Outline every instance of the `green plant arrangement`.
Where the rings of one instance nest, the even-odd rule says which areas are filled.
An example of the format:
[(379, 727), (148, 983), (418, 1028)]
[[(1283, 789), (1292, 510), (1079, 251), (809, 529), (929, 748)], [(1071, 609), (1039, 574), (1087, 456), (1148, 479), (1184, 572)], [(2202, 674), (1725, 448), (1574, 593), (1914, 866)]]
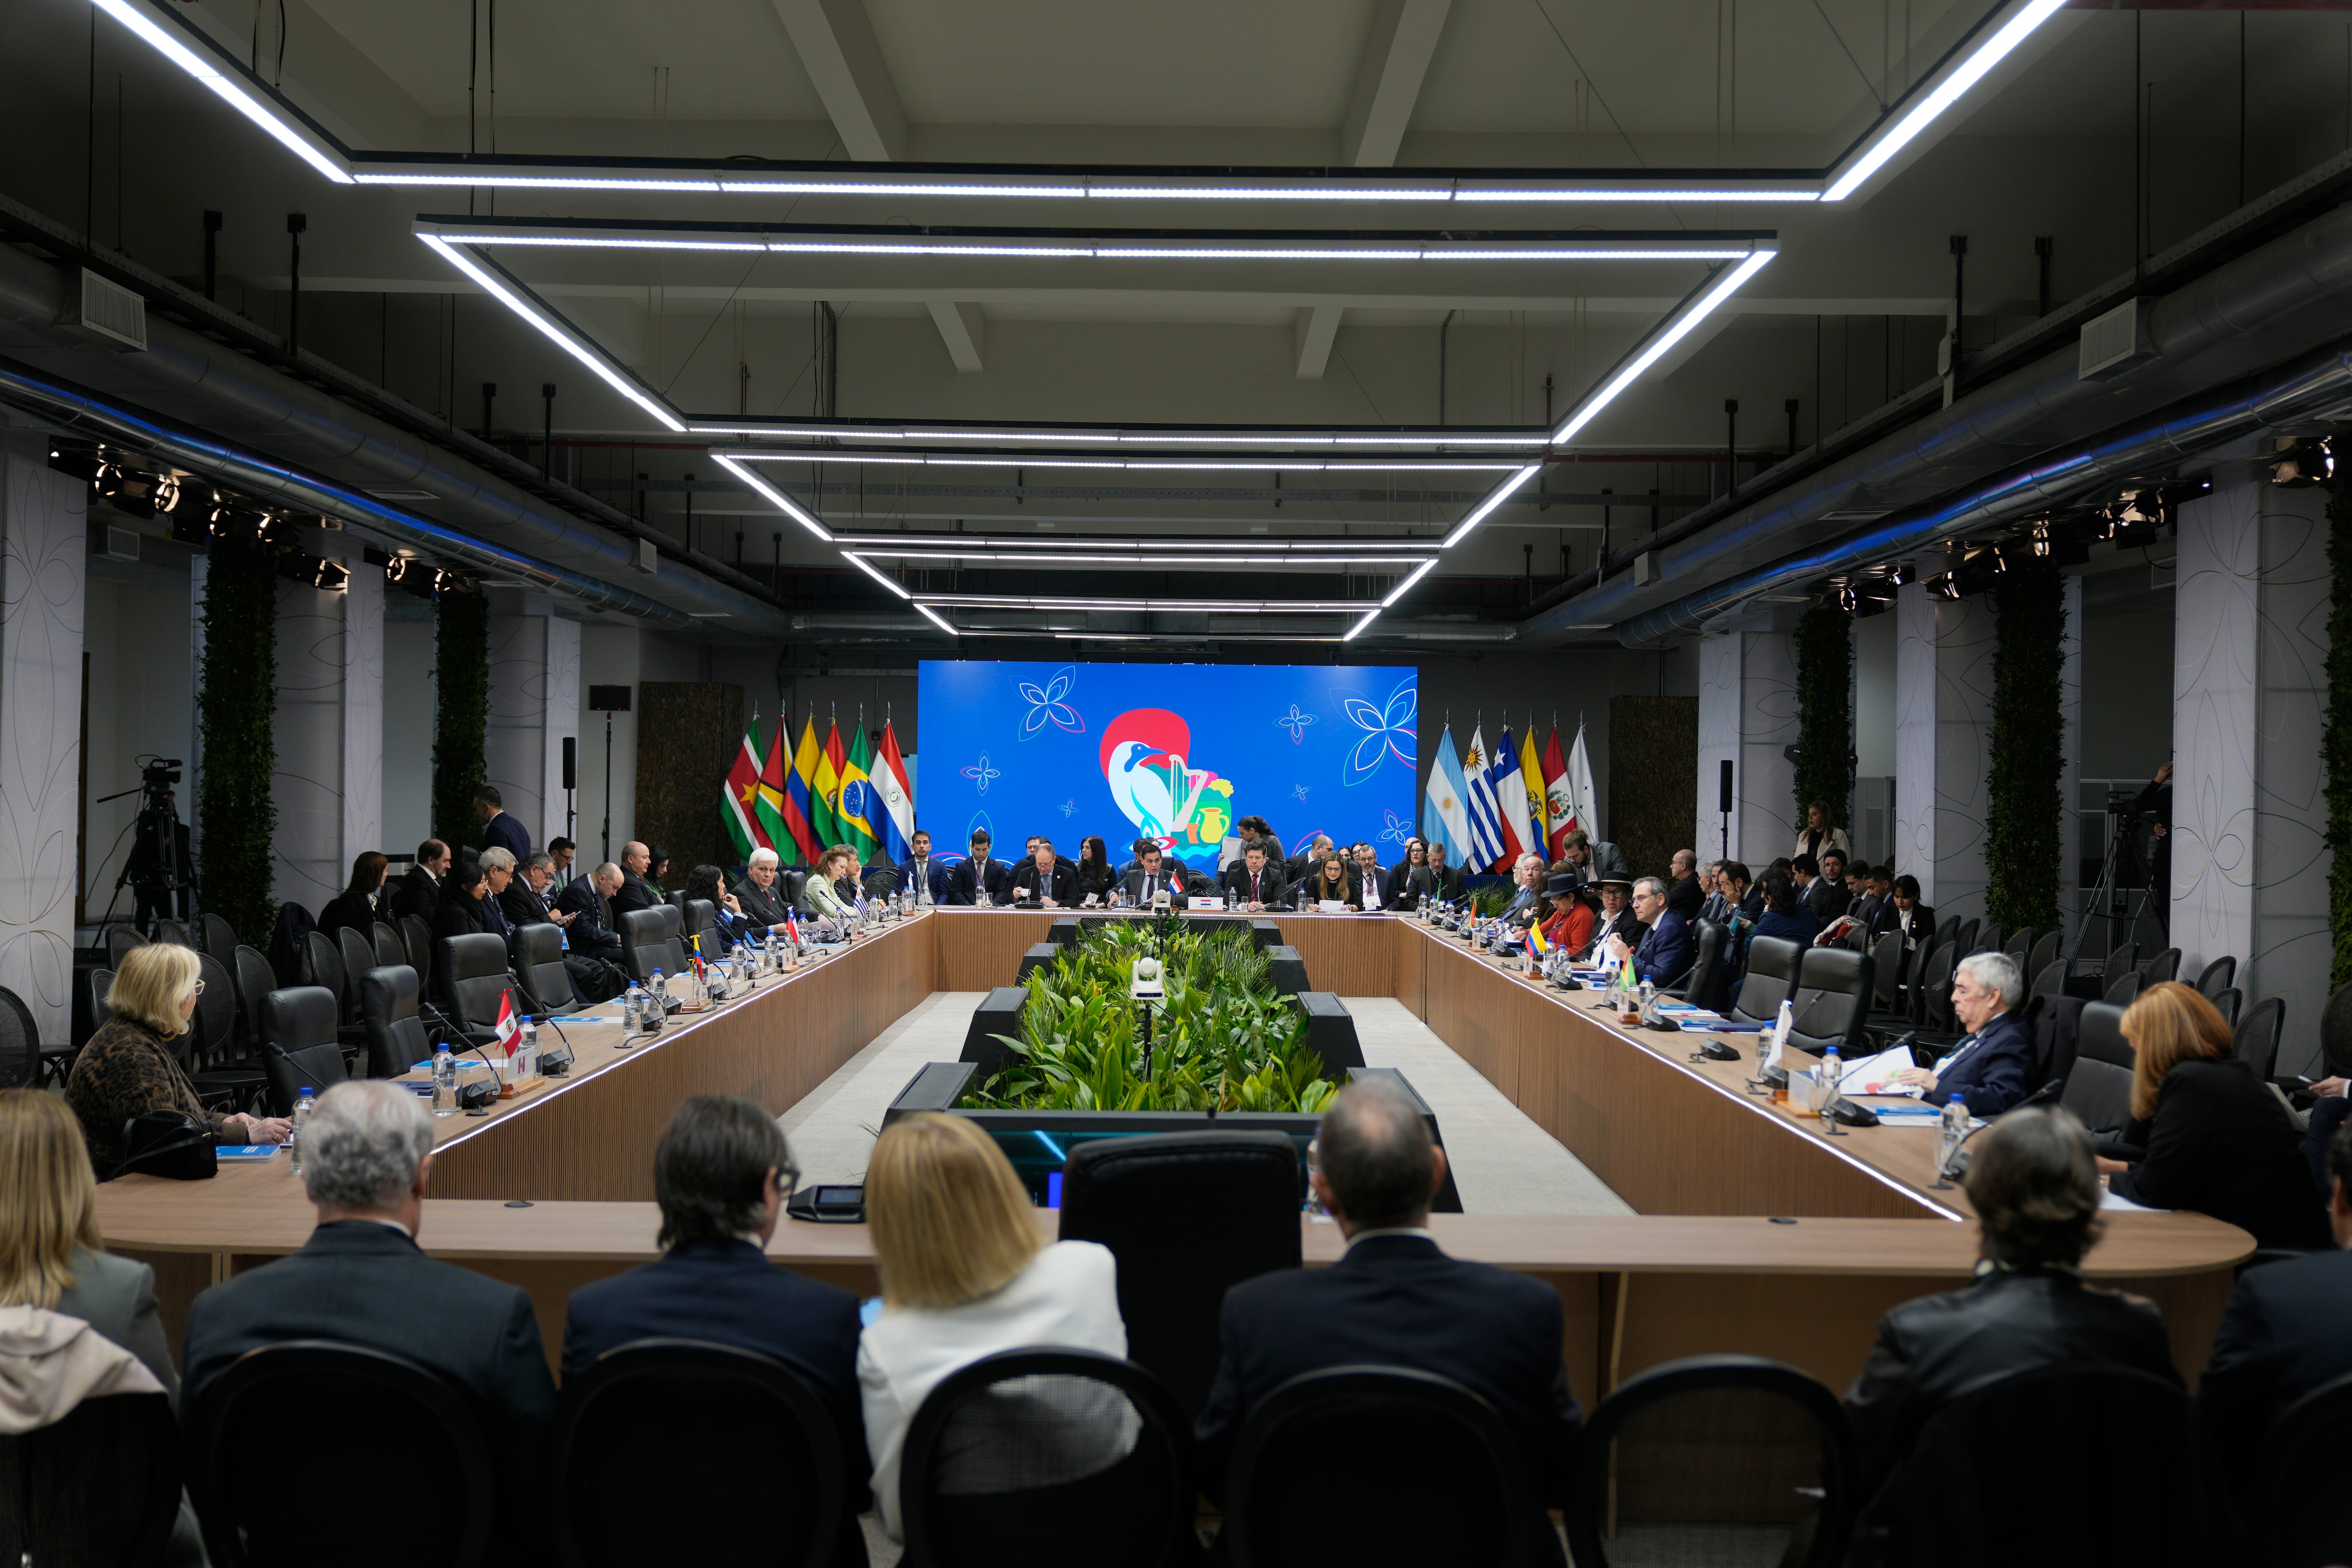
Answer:
[(1470, 890), (1468, 900), (1469, 912), (1479, 918), (1490, 918), (1500, 915), (1513, 895), (1514, 889), (1509, 884), (1486, 884)]
[[(1013, 1062), (959, 1102), (967, 1109), (1028, 1110), (1318, 1112), (1347, 1079), (1327, 1079), (1319, 1055), (1306, 1046), (1306, 1016), (1274, 991), (1266, 961), (1245, 931), (1162, 933), (1118, 921), (1087, 933), (1079, 946), (1031, 973), (1020, 1038), (996, 1037), (1014, 1055)], [(1133, 962), (1149, 952), (1161, 959), (1165, 1000), (1151, 1005), (1149, 1062), (1138, 1005), (1129, 994)]]
[(1992, 591), (1996, 631), (1987, 796), (1987, 917), (2010, 930), (2054, 931), (2060, 923), (2063, 733), (2060, 720), (2066, 622), (2063, 577), (2053, 560), (2009, 561)]
[(2330, 647), (2326, 663), (2326, 710), (2323, 744), (2327, 822), (2325, 840), (2333, 851), (2329, 878), (2329, 921), (2332, 943), (2331, 990), (2352, 983), (2352, 489), (2339, 489), (2330, 497), (2328, 558), (2331, 585)]
[(433, 752), (433, 820), (435, 836), (454, 847), (479, 847), (480, 824), (474, 812), (474, 795), (487, 782), (485, 752), (488, 717), (488, 604), (481, 595), (445, 591), (436, 598), (436, 728)]
[(215, 540), (209, 549), (202, 620), (205, 640), (196, 714), (201, 748), (196, 805), (202, 853), (196, 871), (202, 908), (228, 921), (243, 943), (267, 948), (275, 911), (271, 898), (276, 813), (273, 801), (277, 552), (254, 534), (232, 533)]
[(1803, 829), (1811, 803), (1824, 803), (1832, 826), (1850, 826), (1854, 763), (1852, 705), (1852, 622), (1845, 611), (1819, 606), (1800, 616), (1794, 634), (1799, 730), (1794, 763), (1794, 828)]

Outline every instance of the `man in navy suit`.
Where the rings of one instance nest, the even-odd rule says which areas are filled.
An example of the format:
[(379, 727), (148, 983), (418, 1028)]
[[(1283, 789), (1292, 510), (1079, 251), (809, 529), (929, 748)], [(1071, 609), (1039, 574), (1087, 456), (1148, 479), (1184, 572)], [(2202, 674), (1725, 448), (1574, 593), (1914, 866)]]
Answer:
[(919, 829), (910, 837), (910, 858), (897, 868), (901, 887), (915, 893), (918, 906), (955, 903), (951, 891), (950, 868), (931, 856), (931, 839), (928, 831)]
[(475, 809), (484, 821), (482, 848), (501, 847), (511, 852), (518, 866), (528, 860), (531, 847), (529, 830), (510, 815), (503, 811), (499, 791), (487, 784), (478, 790), (475, 796)]
[(857, 1514), (866, 1507), (867, 1460), (856, 1368), (860, 1321), (856, 1297), (771, 1263), (764, 1252), (796, 1175), (783, 1135), (762, 1110), (744, 1100), (697, 1095), (679, 1105), (656, 1147), (654, 1174), (664, 1257), (625, 1273), (583, 1286), (571, 1296), (562, 1365), (566, 1381), (585, 1373), (600, 1357), (640, 1339), (675, 1337), (711, 1342), (771, 1357), (796, 1373), (834, 1417), (847, 1474), (835, 1534), (834, 1568), (867, 1562)]
[(1688, 924), (1680, 914), (1667, 907), (1667, 889), (1661, 879), (1647, 876), (1635, 882), (1631, 904), (1635, 919), (1646, 929), (1636, 945), (1630, 945), (1622, 936), (1612, 939), (1631, 960), (1636, 976), (1663, 987), (1679, 982), (1692, 963), (1693, 952)]
[(968, 858), (952, 868), (950, 885), (950, 901), (960, 905), (977, 905), (979, 892), (984, 889), (994, 902), (1005, 902), (1004, 885), (1013, 868), (1003, 861), (991, 858), (992, 836), (984, 827), (971, 832)]
[(2038, 1066), (2033, 1041), (2019, 1010), (2023, 999), (2023, 981), (2016, 963), (2005, 954), (1986, 952), (1962, 960), (1953, 979), (1952, 1004), (1956, 1016), (1971, 1033), (1932, 1068), (1901, 1068), (1893, 1075), (1897, 1080), (1922, 1086), (1927, 1103), (1941, 1105), (1958, 1098), (1977, 1118), (1991, 1118), (2010, 1110), (2035, 1088)]
[(1327, 1268), (1283, 1270), (1258, 1276), (1227, 1290), (1220, 1318), (1222, 1357), (1213, 1384), (1195, 1425), (1203, 1491), (1222, 1501), (1233, 1445), (1253, 1407), (1284, 1382), (1318, 1369), (1371, 1363), (1407, 1367), (1460, 1383), (1493, 1407), (1527, 1458), (1535, 1506), (1528, 1515), (1531, 1563), (1565, 1563), (1559, 1540), (1543, 1510), (1563, 1503), (1568, 1458), (1581, 1420), (1562, 1359), (1563, 1316), (1558, 1293), (1536, 1279), (1443, 1254), (1428, 1230), (1428, 1205), (1445, 1176), (1445, 1160), (1413, 1102), (1385, 1080), (1361, 1079), (1335, 1098), (1321, 1121), (1312, 1184), (1348, 1242), (1340, 1261)]

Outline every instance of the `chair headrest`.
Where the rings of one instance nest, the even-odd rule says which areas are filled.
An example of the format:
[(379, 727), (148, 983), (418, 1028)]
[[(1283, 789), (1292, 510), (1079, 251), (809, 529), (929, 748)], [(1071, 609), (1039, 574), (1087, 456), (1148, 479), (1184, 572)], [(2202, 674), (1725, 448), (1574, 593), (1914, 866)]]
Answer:
[(2119, 1005), (2104, 1002), (2087, 1002), (2084, 1006), (2077, 1025), (2078, 1055), (2131, 1069), (2137, 1057), (2123, 1034), (2121, 1021), (2125, 1009)]
[(1199, 1172), (1203, 1166), (1243, 1167), (1265, 1164), (1294, 1174), (1299, 1163), (1297, 1150), (1288, 1135), (1276, 1131), (1219, 1131), (1092, 1140), (1072, 1151), (1064, 1168), (1066, 1183), (1083, 1178), (1096, 1182), (1144, 1178), (1183, 1171)]
[(1839, 947), (1821, 948), (1807, 949), (1801, 958), (1801, 984), (1808, 988), (1847, 990), (1854, 988), (1865, 962), (1865, 954), (1846, 948)]
[(416, 972), (406, 964), (373, 967), (362, 973), (360, 984), (363, 1015), (389, 1022), (413, 1016), (417, 1013), (419, 988)]
[(519, 942), (525, 963), (534, 965), (562, 963), (563, 952), (562, 931), (551, 922), (536, 921), (519, 928)]
[(1749, 942), (1748, 967), (1749, 973), (1794, 982), (1804, 951), (1798, 943), (1789, 939), (1762, 936), (1757, 936)]
[(263, 1001), (263, 1025), (266, 1040), (289, 1052), (307, 1047), (335, 1044), (339, 1010), (333, 991), (322, 986), (302, 986), (271, 991)]
[(664, 939), (668, 922), (677, 918), (677, 911), (666, 905), (625, 911), (619, 917), (620, 935), (631, 947), (656, 945)]
[(509, 965), (505, 941), (494, 934), (482, 932), (441, 939), (442, 960), (447, 978), (452, 982), (504, 974)]

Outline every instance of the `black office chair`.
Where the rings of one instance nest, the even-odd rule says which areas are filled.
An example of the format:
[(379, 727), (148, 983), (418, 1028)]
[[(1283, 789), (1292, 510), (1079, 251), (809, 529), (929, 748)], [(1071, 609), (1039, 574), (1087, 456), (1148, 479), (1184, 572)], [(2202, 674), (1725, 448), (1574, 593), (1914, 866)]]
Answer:
[(474, 1044), (493, 1041), (503, 999), (517, 987), (509, 965), (506, 942), (493, 933), (478, 932), (440, 939), (436, 957), (439, 1011)]
[(2060, 962), (2063, 939), (2063, 931), (2053, 930), (2042, 935), (2034, 943), (2028, 958), (2022, 967), (2025, 973), (2039, 977), (2051, 963)]
[(2352, 984), (2347, 984), (2332, 994), (2323, 1010), (2319, 1028), (2322, 1055), (2331, 1075), (2352, 1077)]
[(303, 1089), (320, 1095), (350, 1077), (337, 1036), (337, 1011), (333, 994), (321, 986), (302, 986), (272, 991), (263, 999), (264, 1065), (271, 1104), (270, 1114), (279, 1118), (290, 1117)]
[(379, 920), (373, 922), (370, 935), (374, 954), (373, 967), (402, 965), (413, 967), (406, 953), (404, 942), (396, 928), (384, 921)]
[(1910, 1014), (1916, 1030), (1925, 1036), (1951, 1037), (1957, 1033), (1951, 1002), (1954, 977), (1960, 954), (1955, 942), (1937, 946), (1918, 967), (1916, 979), (1910, 988)]
[(137, 947), (146, 945), (149, 940), (128, 923), (115, 923), (106, 927), (105, 944), (108, 955), (108, 968), (120, 970), (123, 955)]
[(47, 1064), (36, 1025), (27, 1007), (13, 992), (0, 987), (0, 1089), (39, 1087), (46, 1077)]
[(1351, 1564), (1422, 1563), (1457, 1568), (1523, 1568), (1534, 1560), (1534, 1531), (1550, 1532), (1520, 1444), (1485, 1400), (1450, 1378), (1403, 1367), (1360, 1365), (1329, 1368), (1295, 1377), (1267, 1394), (1250, 1413), (1234, 1444), (1225, 1485), (1222, 1542), (1236, 1568), (1346, 1568)]
[(223, 917), (215, 913), (207, 912), (199, 917), (203, 951), (225, 963), (230, 963), (239, 941), (234, 927)]
[(397, 926), (406, 955), (405, 962), (417, 972), (421, 989), (430, 987), (433, 976), (432, 962), (435, 955), (435, 940), (430, 926), (423, 918), (412, 914), (401, 917)]
[(1682, 984), (1667, 990), (1696, 1006), (1713, 1011), (1719, 1010), (1729, 982), (1729, 931), (1722, 922), (1704, 920), (1697, 921), (1694, 957)]
[(780, 897), (784, 907), (804, 916), (809, 912), (805, 898), (805, 889), (808, 874), (803, 870), (787, 869), (781, 872), (779, 879)]
[(1958, 915), (1948, 915), (1938, 923), (1927, 944), (1929, 950), (1957, 942), (1961, 923)]
[(1129, 1356), (1159, 1377), (1190, 1421), (1202, 1407), (1219, 1360), (1217, 1322), (1227, 1288), (1266, 1271), (1300, 1266), (1301, 1166), (1297, 1149), (1282, 1131), (1223, 1130), (1092, 1141), (1072, 1149), (1064, 1170), (1059, 1237), (1100, 1242), (1114, 1253)]
[(257, 1058), (262, 1053), (266, 1038), (262, 1016), (262, 1003), (268, 994), (278, 987), (275, 973), (266, 955), (253, 947), (239, 945), (233, 949), (231, 962), (238, 1008), (237, 1024), (247, 1058)]
[(2061, 995), (2066, 994), (2066, 983), (2069, 966), (2064, 960), (2057, 960), (2045, 964), (2033, 972), (2029, 989), (2029, 995)]
[(161, 1563), (179, 1510), (182, 1481), (179, 1429), (166, 1395), (159, 1392), (84, 1399), (59, 1420), (21, 1434), (0, 1436), (0, 1549), (29, 1564), (115, 1565), (136, 1568)]
[(1819, 1054), (1833, 1044), (1843, 1058), (1852, 1058), (1863, 1049), (1874, 976), (1871, 955), (1836, 947), (1813, 947), (1803, 952), (1793, 1003), (1790, 1044)]
[(162, 917), (155, 919), (152, 940), (157, 942), (163, 942), (198, 950), (198, 945), (184, 924), (176, 920)]
[[(236, 1359), (202, 1388), (188, 1415), (188, 1484), (214, 1568), (299, 1563), (334, 1563), (339, 1568), (477, 1568), (491, 1559), (496, 1477), (534, 1456), (490, 1453), (474, 1392), (404, 1357), (355, 1344), (311, 1340), (267, 1344)], [(353, 1454), (405, 1455), (428, 1465), (429, 1485), (398, 1508), (329, 1507), (349, 1486)], [(537, 1528), (535, 1517), (511, 1521), (519, 1530)]]
[[(2176, 1381), (2108, 1365), (2073, 1363), (2000, 1378), (1961, 1394), (1931, 1414), (1902, 1448), (1898, 1468), (1862, 1514), (1855, 1553), (1877, 1561), (2011, 1568), (2077, 1568), (2087, 1563), (2133, 1563), (2137, 1568), (2200, 1568), (2238, 1561), (2242, 1540), (2219, 1478), (2220, 1469), (2188, 1394)], [(2064, 1487), (2017, 1487), (2018, 1467), (2064, 1465)]]
[(335, 997), (339, 1021), (344, 1016), (347, 987), (342, 952), (334, 938), (324, 932), (314, 930), (304, 934), (301, 979), (304, 984), (330, 990)]
[(1806, 1373), (1776, 1362), (1743, 1355), (1706, 1355), (1675, 1361), (1639, 1373), (1612, 1391), (1591, 1413), (1570, 1462), (1566, 1531), (1577, 1568), (1607, 1568), (1608, 1564), (1761, 1563), (1819, 1568), (1842, 1561), (1855, 1505), (1859, 1465), (1847, 1420), (1836, 1396)]
[(2102, 978), (2110, 981), (2126, 971), (2137, 969), (2139, 944), (2135, 941), (2128, 941), (2122, 943), (2111, 951), (2102, 967)]
[(1987, 922), (1977, 933), (1969, 953), (2003, 951), (2006, 940), (2005, 929), (2000, 922)]
[(868, 1457), (846, 1455), (835, 1419), (801, 1376), (783, 1363), (738, 1348), (683, 1339), (646, 1339), (613, 1349), (563, 1384), (544, 1456), (552, 1498), (552, 1545), (562, 1568), (635, 1568), (653, 1563), (761, 1563), (781, 1568), (821, 1568), (834, 1559), (839, 1533), (861, 1529), (844, 1492), (862, 1486)]
[(433, 1057), (434, 1045), (418, 1015), (420, 986), (415, 971), (404, 963), (374, 967), (363, 973), (360, 984), (362, 1018), (367, 1039), (366, 1077), (379, 1079), (397, 1077)]
[(346, 927), (337, 931), (336, 937), (345, 985), (342, 998), (345, 1023), (356, 1021), (359, 1015), (358, 977), (382, 962), (376, 952), (372, 934)]
[(656, 968), (673, 978), (685, 968), (686, 960), (680, 934), (682, 917), (673, 906), (664, 904), (643, 910), (625, 911), (619, 918), (625, 966), (634, 980), (647, 981)]
[(1963, 920), (1953, 940), (1956, 959), (1972, 955), (1977, 950), (1977, 937), (1980, 922), (1975, 920)]
[(2105, 986), (2101, 1000), (2120, 1006), (2127, 1006), (2136, 999), (2143, 985), (2141, 975), (2136, 970), (2128, 971), (2108, 982)]
[(94, 968), (77, 972), (74, 1002), (76, 1013), (74, 1047), (77, 1051), (111, 1018), (107, 999), (116, 973), (110, 968)]
[(2180, 948), (2174, 947), (2164, 950), (2137, 964), (2143, 989), (2159, 983), (2177, 981), (2182, 955)]
[(2076, 1051), (2059, 1096), (2059, 1103), (2084, 1124), (2110, 1158), (2124, 1158), (2107, 1147), (2119, 1139), (2131, 1119), (2130, 1102), (2136, 1055), (2121, 1031), (2122, 1006), (2093, 1002), (2083, 1006), (2076, 1031)]
[(1891, 931), (1880, 938), (1871, 950), (1874, 979), (1872, 998), (1874, 1015), (1880, 1020), (1893, 1024), (1900, 1016), (1901, 985), (1905, 952), (1900, 931)]
[(1727, 1016), (1745, 1021), (1769, 1022), (1776, 1018), (1780, 1001), (1792, 997), (1804, 949), (1792, 940), (1771, 937), (1754, 937), (1748, 945), (1746, 971)]
[(2032, 971), (2027, 964), (2036, 940), (2036, 933), (2032, 927), (2023, 927), (2013, 932), (2001, 951), (2016, 964), (2022, 974), (2032, 974)]
[(206, 952), (199, 955), (199, 977), (205, 988), (197, 1002), (192, 1035), (193, 1047), (190, 1077), (202, 1103), (234, 1112), (257, 1106), (267, 1088), (267, 1074), (261, 1057), (239, 1055), (238, 997), (228, 968)]
[(895, 868), (878, 867), (865, 873), (860, 885), (869, 900), (894, 896), (899, 889), (899, 879)]
[(2221, 991), (2233, 987), (2238, 959), (2226, 955), (2210, 962), (2200, 973), (2195, 984), (2197, 990), (2210, 1000), (2215, 998)]
[(562, 930), (551, 923), (541, 921), (520, 927), (516, 940), (517, 973), (530, 1011), (542, 1016), (579, 1007), (580, 1002), (566, 968)]
[(2247, 1011), (2233, 1030), (2234, 1056), (2252, 1067), (2257, 1076), (2266, 1082), (2273, 1078), (2284, 1029), (2285, 999), (2274, 996), (2263, 999)]
[(963, 1367), (933, 1387), (909, 1424), (900, 1461), (899, 1502), (908, 1568), (1166, 1568), (1199, 1559), (1193, 1524), (1199, 1492), (1192, 1459), (1190, 1418), (1150, 1372), (1131, 1362), (1083, 1351), (1041, 1348), (1001, 1352)]
[(2328, 1381), (2303, 1394), (2280, 1415), (2263, 1441), (2261, 1456), (2251, 1470), (2261, 1489), (2245, 1511), (2262, 1547), (2255, 1560), (2265, 1568), (2313, 1568), (2352, 1562), (2352, 1521), (2326, 1486), (2314, 1486), (2305, 1470), (2313, 1456), (2332, 1452), (2352, 1419), (2352, 1375)]
[(2243, 1005), (2243, 994), (2236, 987), (2227, 987), (2211, 994), (2208, 998), (2234, 1031)]

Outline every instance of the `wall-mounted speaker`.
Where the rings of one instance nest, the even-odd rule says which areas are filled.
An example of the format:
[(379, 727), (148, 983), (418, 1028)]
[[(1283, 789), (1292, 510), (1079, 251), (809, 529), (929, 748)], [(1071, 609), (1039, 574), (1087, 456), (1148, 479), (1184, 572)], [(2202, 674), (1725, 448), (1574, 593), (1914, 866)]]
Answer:
[(577, 787), (577, 741), (575, 737), (566, 736), (562, 738), (562, 787), (570, 790)]
[(1730, 759), (1723, 759), (1720, 764), (1719, 813), (1727, 814), (1733, 810), (1734, 790), (1734, 762)]

